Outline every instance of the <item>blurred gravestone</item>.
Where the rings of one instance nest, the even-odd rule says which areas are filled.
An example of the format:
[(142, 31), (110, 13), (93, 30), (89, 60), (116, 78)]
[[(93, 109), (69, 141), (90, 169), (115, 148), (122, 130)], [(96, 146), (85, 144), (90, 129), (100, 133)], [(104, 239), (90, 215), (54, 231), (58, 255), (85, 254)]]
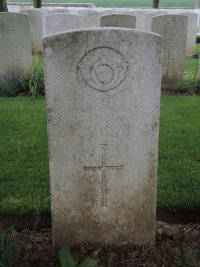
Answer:
[(177, 81), (182, 80), (184, 71), (184, 66), (186, 47), (187, 35), (188, 19), (186, 16), (178, 15), (160, 15), (162, 16), (153, 17), (152, 24), (152, 32), (158, 33), (164, 37), (163, 44), (163, 56), (162, 63), (163, 67), (162, 82), (162, 87), (168, 89), (175, 88)]
[(119, 14), (113, 14), (102, 16), (101, 16), (100, 20), (101, 26), (106, 27), (115, 27), (132, 28), (136, 28), (136, 17), (131, 15), (121, 14), (117, 13)]
[(28, 16), (24, 14), (16, 13), (4, 12), (6, 13), (0, 13), (0, 72), (7, 73), (15, 75), (20, 75), (18, 76), (25, 75), (31, 73), (32, 69), (32, 63), (31, 44), (29, 22)]
[(45, 33), (46, 35), (59, 33), (65, 31), (75, 29), (83, 28), (85, 25), (85, 27), (87, 26), (83, 23), (85, 22), (83, 17), (79, 15), (69, 14), (51, 14), (47, 16), (46, 17), (46, 29)]
[(32, 10), (24, 10), (20, 12), (29, 16), (30, 27), (32, 46), (32, 53), (35, 54), (41, 53), (43, 50), (42, 38), (44, 34), (44, 31), (45, 15), (49, 14), (48, 13), (48, 11), (44, 9), (42, 12), (41, 9), (36, 9)]

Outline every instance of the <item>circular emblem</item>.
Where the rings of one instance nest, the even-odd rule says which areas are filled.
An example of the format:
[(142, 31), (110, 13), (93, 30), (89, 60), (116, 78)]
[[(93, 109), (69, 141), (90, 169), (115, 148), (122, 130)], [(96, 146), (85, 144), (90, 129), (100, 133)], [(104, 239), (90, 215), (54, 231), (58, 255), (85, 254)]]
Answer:
[(106, 92), (116, 88), (127, 78), (128, 74), (128, 69), (129, 67), (128, 62), (124, 56), (118, 51), (112, 48), (104, 47), (99, 47), (101, 48), (96, 48), (87, 52), (80, 61), (77, 67), (77, 77), (79, 82), (84, 83), (91, 88), (104, 92)]

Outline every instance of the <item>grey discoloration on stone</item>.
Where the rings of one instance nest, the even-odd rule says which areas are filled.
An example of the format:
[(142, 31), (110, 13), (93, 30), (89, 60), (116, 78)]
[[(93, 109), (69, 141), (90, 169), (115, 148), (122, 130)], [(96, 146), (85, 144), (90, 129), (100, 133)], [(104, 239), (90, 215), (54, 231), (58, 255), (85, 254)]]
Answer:
[(162, 82), (162, 88), (174, 88), (177, 82), (183, 78), (184, 66), (185, 55), (186, 47), (187, 34), (188, 20), (186, 16), (178, 15), (164, 15), (162, 16), (153, 17), (152, 26), (152, 32), (158, 33), (164, 37), (163, 44), (163, 56), (162, 63), (163, 67)]
[(46, 35), (54, 34), (62, 32), (69, 30), (82, 28), (85, 26), (83, 17), (79, 15), (69, 14), (52, 14), (47, 16), (46, 17)]
[(131, 15), (121, 14), (113, 14), (109, 15), (106, 15), (101, 17), (101, 22), (100, 20), (101, 26), (106, 27), (114, 27), (131, 28), (136, 28), (136, 17)]
[(26, 75), (32, 71), (32, 66), (31, 45), (30, 36), (29, 21), (28, 16), (24, 14), (6, 12), (4, 13), (0, 13), (0, 72), (10, 73), (16, 75)]
[(50, 165), (53, 232), (53, 238), (56, 248), (67, 244), (72, 245), (83, 242), (111, 244), (118, 244), (132, 242), (139, 244), (154, 243), (155, 235), (157, 155), (161, 70), (162, 39), (159, 35), (121, 28), (96, 28), (92, 30), (72, 31), (44, 39), (44, 52), (46, 92), (48, 119), (49, 155)]

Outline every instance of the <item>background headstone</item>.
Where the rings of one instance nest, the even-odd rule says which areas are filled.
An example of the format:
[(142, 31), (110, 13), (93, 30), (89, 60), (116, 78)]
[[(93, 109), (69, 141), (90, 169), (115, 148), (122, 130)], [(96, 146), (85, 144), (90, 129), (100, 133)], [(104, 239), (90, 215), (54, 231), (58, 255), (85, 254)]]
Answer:
[(48, 120), (49, 151), (51, 185), (53, 232), (54, 245), (59, 247), (65, 244), (71, 245), (84, 242), (111, 244), (119, 244), (132, 242), (138, 244), (154, 243), (155, 239), (156, 205), (156, 180), (158, 137), (159, 111), (161, 76), (161, 67), (162, 39), (159, 35), (127, 29), (111, 28), (98, 28), (79, 31), (72, 31), (54, 36), (50, 36), (44, 39), (44, 50), (46, 93)]
[(56, 34), (65, 31), (73, 29), (76, 29), (83, 28), (85, 24), (84, 23), (84, 19), (83, 17), (79, 15), (69, 14), (52, 14), (46, 16), (46, 29), (45, 34), (47, 35), (52, 34)]
[(70, 13), (70, 11), (65, 8), (58, 8), (60, 9), (55, 9), (49, 12), (49, 14), (60, 13)]
[(32, 47), (32, 53), (34, 54), (41, 53), (43, 50), (42, 38), (44, 34), (44, 32), (45, 14), (48, 14), (48, 11), (46, 10), (41, 11), (41, 9), (35, 9), (31, 10), (24, 10), (20, 13), (27, 14), (29, 17), (30, 28)]
[(196, 39), (197, 27), (198, 15), (196, 13), (188, 12), (183, 12), (185, 13), (180, 13), (181, 15), (189, 17), (188, 18), (188, 23), (187, 36), (186, 51), (186, 55), (187, 57), (191, 57), (194, 53), (195, 51)]
[(164, 37), (163, 44), (163, 55), (162, 64), (163, 68), (162, 81), (162, 87), (165, 88), (170, 89), (175, 87), (177, 82), (178, 81), (182, 80), (184, 71), (184, 66), (186, 47), (187, 35), (188, 19), (186, 16), (178, 15), (163, 15), (157, 16), (152, 18), (152, 32), (158, 33)]
[(100, 17), (102, 14), (100, 12), (91, 10), (80, 10), (79, 12), (79, 16), (80, 15), (84, 17), (85, 24), (88, 26), (86, 27), (99, 27), (100, 25)]
[(30, 33), (29, 20), (28, 16), (24, 14), (16, 13), (4, 12), (6, 13), (0, 13), (0, 72), (7, 73), (19, 76), (24, 75), (31, 73), (32, 69), (32, 63), (31, 44)]
[(117, 13), (119, 14), (113, 14), (109, 15), (101, 16), (100, 21), (101, 26), (104, 27), (115, 27), (132, 28), (136, 28), (136, 17), (131, 15), (121, 14)]
[(147, 31), (151, 31), (152, 27), (152, 18), (156, 16), (162, 15), (166, 15), (168, 13), (165, 11), (151, 11), (153, 12), (149, 12), (145, 14), (144, 21), (145, 19), (144, 26), (144, 30)]

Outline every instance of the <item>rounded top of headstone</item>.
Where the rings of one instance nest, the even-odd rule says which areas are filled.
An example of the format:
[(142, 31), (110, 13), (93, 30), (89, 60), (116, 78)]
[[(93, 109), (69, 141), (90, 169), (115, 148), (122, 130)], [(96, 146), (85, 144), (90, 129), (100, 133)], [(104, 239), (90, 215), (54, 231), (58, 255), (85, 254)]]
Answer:
[(141, 36), (141, 35), (146, 36), (148, 36), (154, 38), (162, 39), (162, 36), (159, 34), (151, 32), (140, 31), (135, 29), (128, 28), (114, 27), (98, 27), (94, 28), (86, 28), (74, 30), (70, 30), (56, 34), (49, 35), (44, 37), (43, 39), (44, 47), (46, 44), (47, 46), (49, 42), (55, 41), (60, 39), (64, 39), (69, 37), (69, 35), (73, 36), (78, 35), (84, 35), (101, 33), (107, 35), (105, 34), (109, 34), (111, 32), (116, 34), (119, 33), (127, 33), (136, 35)]

